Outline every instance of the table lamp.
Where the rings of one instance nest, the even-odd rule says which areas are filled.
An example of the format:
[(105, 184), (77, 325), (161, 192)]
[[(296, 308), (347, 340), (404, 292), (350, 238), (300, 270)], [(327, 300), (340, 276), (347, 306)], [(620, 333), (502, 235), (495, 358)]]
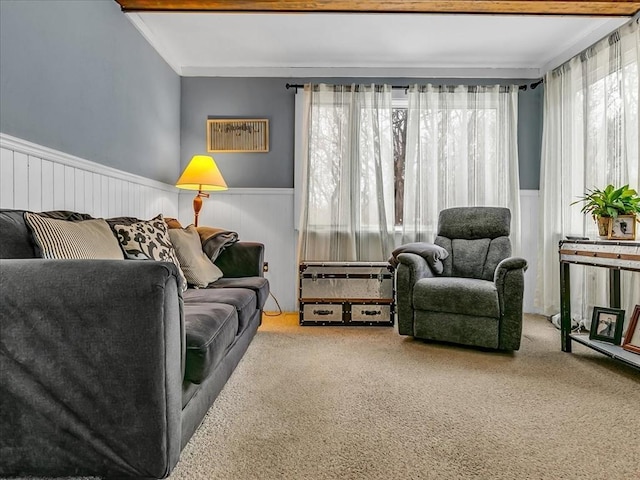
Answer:
[(191, 160), (176, 183), (176, 187), (188, 190), (198, 190), (193, 202), (194, 216), (194, 224), (197, 228), (199, 215), (202, 205), (202, 197), (209, 198), (209, 194), (203, 191), (219, 191), (228, 189), (227, 185), (214, 160), (211, 156), (201, 155), (194, 155)]

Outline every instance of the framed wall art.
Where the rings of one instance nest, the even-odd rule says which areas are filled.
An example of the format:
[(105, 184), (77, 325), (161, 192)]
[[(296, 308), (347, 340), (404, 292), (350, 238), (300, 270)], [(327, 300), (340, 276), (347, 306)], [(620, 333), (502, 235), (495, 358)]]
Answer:
[(589, 338), (593, 340), (598, 340), (619, 345), (622, 339), (622, 331), (625, 311), (620, 309), (598, 307), (594, 307)]
[(619, 215), (618, 217), (612, 218), (609, 224), (609, 228), (608, 239), (631, 240), (635, 240), (636, 234), (636, 217), (633, 215)]
[(207, 119), (207, 152), (214, 152), (237, 153), (242, 152), (269, 152), (269, 123), (268, 119), (239, 119)]
[(635, 353), (640, 354), (640, 305), (635, 305), (635, 307), (622, 346), (626, 350)]

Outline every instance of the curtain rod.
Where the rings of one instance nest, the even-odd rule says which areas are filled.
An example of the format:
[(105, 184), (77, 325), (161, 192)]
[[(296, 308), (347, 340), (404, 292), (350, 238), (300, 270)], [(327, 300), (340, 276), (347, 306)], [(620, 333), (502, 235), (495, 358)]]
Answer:
[[(303, 84), (291, 84), (287, 83), (286, 85), (286, 89), (295, 88), (297, 94), (297, 89), (301, 88), (305, 88)], [(403, 86), (399, 85), (392, 85), (391, 88), (394, 89), (401, 89), (408, 90), (410, 86), (408, 85)]]
[[(520, 85), (518, 90), (527, 90), (527, 88), (536, 89), (538, 85), (542, 84), (545, 80), (541, 77), (539, 80), (530, 84)], [(286, 83), (286, 89), (294, 88), (296, 93), (299, 88), (304, 88), (304, 84), (292, 84)], [(404, 89), (406, 93), (410, 86), (408, 85), (403, 86), (399, 85), (391, 85), (391, 89)]]

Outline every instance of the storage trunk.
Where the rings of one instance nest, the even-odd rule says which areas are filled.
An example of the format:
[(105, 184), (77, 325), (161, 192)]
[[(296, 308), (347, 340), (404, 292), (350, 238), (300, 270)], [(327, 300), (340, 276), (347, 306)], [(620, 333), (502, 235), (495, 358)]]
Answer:
[(299, 267), (299, 291), (300, 325), (393, 325), (395, 311), (394, 268), (386, 262), (302, 262)]

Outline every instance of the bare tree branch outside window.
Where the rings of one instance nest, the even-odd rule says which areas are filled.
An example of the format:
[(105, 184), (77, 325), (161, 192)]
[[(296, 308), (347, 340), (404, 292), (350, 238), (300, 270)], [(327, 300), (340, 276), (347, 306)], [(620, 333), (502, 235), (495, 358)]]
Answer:
[(393, 136), (394, 158), (395, 190), (395, 225), (402, 225), (403, 219), (403, 201), (404, 191), (405, 169), (406, 138), (407, 116), (407, 108), (393, 108), (392, 115), (392, 130)]

